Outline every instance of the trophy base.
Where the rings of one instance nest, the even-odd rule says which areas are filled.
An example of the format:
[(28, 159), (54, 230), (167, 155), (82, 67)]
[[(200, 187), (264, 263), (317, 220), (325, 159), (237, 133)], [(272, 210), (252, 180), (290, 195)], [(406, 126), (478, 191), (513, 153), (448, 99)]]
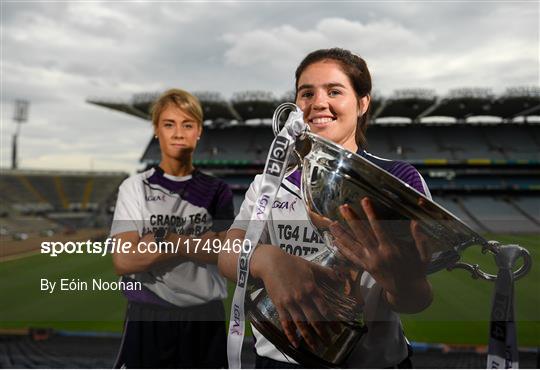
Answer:
[[(340, 368), (343, 363), (354, 348), (356, 343), (367, 330), (367, 326), (343, 323), (350, 332), (336, 350), (332, 360), (325, 359), (316, 355), (308, 349), (307, 345), (303, 341), (298, 348), (294, 347), (284, 333), (275, 326), (257, 310), (247, 309), (247, 318), (255, 328), (284, 354), (292, 358), (302, 366), (308, 368)], [(254, 305), (254, 302), (248, 299), (248, 305)], [(341, 352), (342, 348), (346, 348), (348, 352)]]

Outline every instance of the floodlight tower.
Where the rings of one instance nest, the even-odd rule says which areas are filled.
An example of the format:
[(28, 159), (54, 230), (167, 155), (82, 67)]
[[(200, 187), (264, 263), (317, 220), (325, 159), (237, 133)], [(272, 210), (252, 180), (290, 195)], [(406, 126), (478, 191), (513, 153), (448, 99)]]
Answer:
[(13, 135), (12, 144), (12, 169), (17, 169), (17, 141), (20, 131), (21, 123), (26, 122), (28, 119), (29, 101), (19, 99), (15, 101), (15, 110), (13, 119), (16, 123), (16, 130)]

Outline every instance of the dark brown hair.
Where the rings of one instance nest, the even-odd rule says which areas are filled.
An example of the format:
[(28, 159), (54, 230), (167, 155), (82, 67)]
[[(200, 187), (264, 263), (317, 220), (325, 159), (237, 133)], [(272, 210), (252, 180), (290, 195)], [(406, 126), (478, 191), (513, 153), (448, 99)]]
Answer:
[[(347, 50), (339, 48), (333, 48), (329, 49), (322, 49), (314, 51), (307, 55), (298, 66), (295, 73), (295, 97), (298, 93), (298, 83), (301, 75), (307, 67), (314, 63), (327, 60), (336, 61), (340, 66), (342, 70), (349, 79), (357, 97), (357, 100), (370, 95), (372, 87), (371, 77), (366, 62), (360, 57)], [(367, 147), (366, 131), (368, 124), (370, 109), (369, 105), (366, 113), (358, 118), (355, 139), (359, 148), (364, 149)]]

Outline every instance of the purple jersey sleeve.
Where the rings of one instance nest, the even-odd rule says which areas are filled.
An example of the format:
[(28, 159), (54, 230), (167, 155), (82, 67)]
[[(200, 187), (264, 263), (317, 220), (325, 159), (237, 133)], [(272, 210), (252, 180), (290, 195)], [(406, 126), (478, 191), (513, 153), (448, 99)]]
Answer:
[(392, 166), (387, 171), (409, 185), (422, 194), (427, 195), (426, 189), (423, 181), (418, 171), (412, 165), (405, 162), (395, 161)]
[(408, 163), (400, 161), (390, 160), (375, 156), (364, 150), (360, 150), (356, 153), (375, 164), (401, 180), (422, 194), (431, 199), (431, 195), (427, 186), (421, 175), (415, 167)]

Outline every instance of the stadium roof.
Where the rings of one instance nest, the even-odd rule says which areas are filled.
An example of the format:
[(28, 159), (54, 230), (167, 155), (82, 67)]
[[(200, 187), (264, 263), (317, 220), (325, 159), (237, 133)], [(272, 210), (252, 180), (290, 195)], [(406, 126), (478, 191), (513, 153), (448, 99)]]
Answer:
[(245, 122), (252, 119), (266, 119), (272, 116), (274, 111), (280, 103), (284, 102), (285, 99), (281, 100), (274, 97), (272, 93), (261, 91), (244, 91), (246, 92), (235, 93), (231, 99), (231, 103), (234, 109)]
[[(414, 89), (398, 90), (391, 96), (387, 98), (375, 96), (371, 105), (372, 119), (391, 117), (406, 118), (414, 122), (419, 122), (421, 118), (432, 117), (448, 117), (460, 122), (471, 116), (494, 116), (507, 120), (522, 116), (526, 117), (540, 115), (540, 87), (519, 87), (509, 89), (503, 94), (497, 96), (488, 89), (472, 88), (466, 88), (451, 90), (447, 95), (439, 97), (431, 90), (421, 89)], [(203, 107), (205, 121), (217, 123), (235, 121), (241, 123), (254, 119), (265, 120), (271, 119), (273, 111), (280, 103), (291, 99), (293, 95), (290, 91), (278, 99), (270, 92), (258, 91), (247, 91), (234, 94), (229, 102), (218, 93), (212, 92), (198, 92), (194, 93), (199, 99)], [(156, 99), (158, 93), (135, 94), (130, 101), (119, 102), (108, 99), (91, 98), (87, 99), (88, 103), (127, 113), (131, 115), (145, 119), (150, 119), (152, 102)]]
[(381, 104), (373, 110), (373, 118), (398, 117), (408, 118), (414, 120), (435, 103), (435, 96), (434, 92), (427, 90), (417, 90), (410, 89), (406, 90), (399, 90), (395, 91), (392, 97), (382, 100)]

